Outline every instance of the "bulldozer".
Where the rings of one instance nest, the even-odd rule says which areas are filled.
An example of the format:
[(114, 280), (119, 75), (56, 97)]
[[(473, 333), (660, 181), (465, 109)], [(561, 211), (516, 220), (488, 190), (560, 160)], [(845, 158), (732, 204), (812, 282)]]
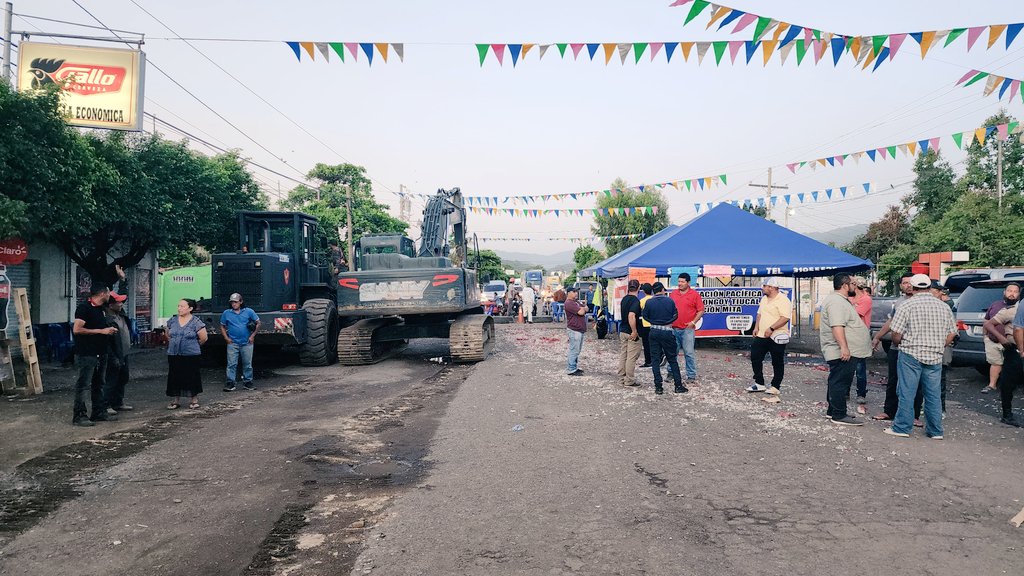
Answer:
[[(351, 263), (352, 271), (339, 273), (337, 281), (338, 314), (344, 319), (356, 319), (354, 323), (340, 331), (338, 339), (338, 356), (341, 363), (347, 365), (371, 364), (388, 357), (414, 338), (443, 338), (449, 340), (452, 362), (465, 363), (483, 360), (494, 342), (495, 334), (493, 319), (484, 313), (476, 270), (468, 264), (468, 241), (466, 231), (466, 213), (460, 188), (440, 189), (429, 198), (424, 209), (419, 247), (410, 238), (396, 234), (363, 235), (355, 245), (355, 262)], [(480, 252), (474, 242), (478, 269)]]
[(212, 255), (212, 282), (211, 299), (200, 301), (200, 310), (196, 315), (205, 323), (210, 340), (204, 352), (222, 359), (224, 342), (220, 334), (220, 318), (223, 311), (230, 308), (229, 297), (236, 292), (242, 295), (246, 306), (252, 308), (261, 319), (255, 341), (258, 346), (297, 347), (301, 364), (308, 366), (323, 366), (335, 363), (338, 358), (338, 335), (341, 325), (337, 309), (337, 290), (324, 255), (317, 248), (317, 218), (298, 212), (245, 211), (237, 213), (239, 244), (237, 252)]

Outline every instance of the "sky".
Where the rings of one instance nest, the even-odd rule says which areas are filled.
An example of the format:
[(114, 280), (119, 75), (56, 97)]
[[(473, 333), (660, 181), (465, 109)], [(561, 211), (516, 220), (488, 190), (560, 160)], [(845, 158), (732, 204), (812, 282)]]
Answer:
[[(146, 112), (219, 146), (240, 149), (246, 158), (297, 180), (315, 164), (351, 162), (367, 168), (377, 199), (398, 209), (398, 190), (422, 193), (458, 186), (466, 196), (543, 195), (605, 189), (617, 176), (634, 185), (726, 174), (729, 184), (698, 192), (665, 188), (671, 223), (682, 224), (696, 216), (694, 204), (764, 196), (765, 190), (747, 185), (766, 182), (770, 166), (778, 195), (873, 183), (872, 194), (850, 194), (845, 200), (796, 205), (789, 216), (789, 227), (805, 234), (873, 221), (911, 189), (913, 158), (789, 172), (788, 163), (942, 136), (943, 154), (961, 170), (963, 155), (948, 142), (951, 133), (973, 130), (1002, 108), (1024, 119), (1021, 101), (982, 96), (983, 82), (966, 88), (954, 83), (971, 68), (1024, 79), (1024, 34), (1007, 50), (1002, 39), (986, 51), (987, 32), (968, 53), (964, 36), (948, 48), (934, 47), (922, 61), (917, 43), (908, 38), (896, 58), (871, 74), (844, 57), (835, 68), (827, 57), (816, 67), (810, 57), (797, 68), (794, 52), (783, 66), (776, 57), (763, 67), (758, 53), (749, 65), (724, 61), (716, 67), (711, 53), (703, 61), (659, 58), (605, 64), (601, 53), (591, 62), (584, 48), (577, 62), (553, 49), (539, 62), (537, 48), (514, 68), (508, 56), (500, 67), (491, 54), (481, 67), (475, 43), (641, 42), (751, 39), (752, 27), (737, 34), (706, 29), (708, 13), (683, 26), (688, 7), (670, 8), (670, 0), (581, 0), (496, 2), (488, 0), (228, 1), (77, 0), (109, 28), (144, 33), (147, 59), (171, 75), (181, 88), (151, 67), (146, 73)], [(728, 0), (725, 5), (805, 26), (852, 35), (881, 34), (1024, 22), (1024, 3), (992, 0), (865, 0), (846, 2)], [(532, 253), (571, 251), (573, 244), (546, 238), (590, 235), (591, 217), (523, 218), (469, 214), (469, 230), (479, 235), (529, 237), (531, 242), (484, 242), (481, 247)], [(15, 31), (109, 35), (103, 31), (41, 20), (47, 18), (97, 26), (96, 21), (72, 0), (14, 0)], [(344, 61), (297, 60), (285, 41), (404, 43), (404, 59)], [(256, 167), (254, 172), (273, 197), (296, 183)], [(596, 205), (592, 197), (541, 204), (540, 208), (588, 208)], [(171, 139), (181, 137), (159, 123), (156, 129)], [(781, 204), (772, 214), (779, 223), (786, 221)], [(194, 49), (175, 37), (197, 38)], [(182, 87), (223, 117), (213, 114)]]

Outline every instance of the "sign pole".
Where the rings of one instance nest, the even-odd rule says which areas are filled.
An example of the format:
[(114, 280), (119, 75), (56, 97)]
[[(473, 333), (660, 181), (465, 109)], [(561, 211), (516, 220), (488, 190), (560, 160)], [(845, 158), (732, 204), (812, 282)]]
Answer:
[(13, 6), (11, 2), (6, 2), (4, 8), (3, 49), (3, 57), (2, 74), (3, 80), (13, 87), (14, 83), (11, 80), (11, 65), (10, 65), (12, 41), (12, 24)]

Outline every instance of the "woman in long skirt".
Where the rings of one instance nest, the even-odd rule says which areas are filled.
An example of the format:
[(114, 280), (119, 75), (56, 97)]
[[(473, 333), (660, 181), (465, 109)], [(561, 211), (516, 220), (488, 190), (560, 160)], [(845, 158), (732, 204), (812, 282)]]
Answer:
[(173, 410), (180, 407), (180, 397), (187, 393), (190, 397), (189, 409), (199, 409), (198, 395), (202, 392), (201, 370), (201, 353), (200, 346), (207, 341), (208, 336), (204, 323), (192, 315), (197, 306), (196, 300), (184, 299), (178, 303), (178, 314), (170, 319), (167, 324), (168, 336), (168, 373), (166, 394), (173, 399), (167, 408)]

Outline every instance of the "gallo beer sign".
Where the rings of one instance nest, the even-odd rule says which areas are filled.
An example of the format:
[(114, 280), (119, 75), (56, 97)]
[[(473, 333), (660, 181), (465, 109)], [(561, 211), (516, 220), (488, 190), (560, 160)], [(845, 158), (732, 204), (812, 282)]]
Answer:
[(52, 85), (60, 86), (62, 91), (61, 109), (68, 123), (75, 126), (124, 130), (141, 130), (145, 56), (144, 52), (133, 50), (87, 47), (28, 42), (22, 42), (19, 47), (19, 61), (18, 70), (19, 90), (26, 91), (45, 88)]

